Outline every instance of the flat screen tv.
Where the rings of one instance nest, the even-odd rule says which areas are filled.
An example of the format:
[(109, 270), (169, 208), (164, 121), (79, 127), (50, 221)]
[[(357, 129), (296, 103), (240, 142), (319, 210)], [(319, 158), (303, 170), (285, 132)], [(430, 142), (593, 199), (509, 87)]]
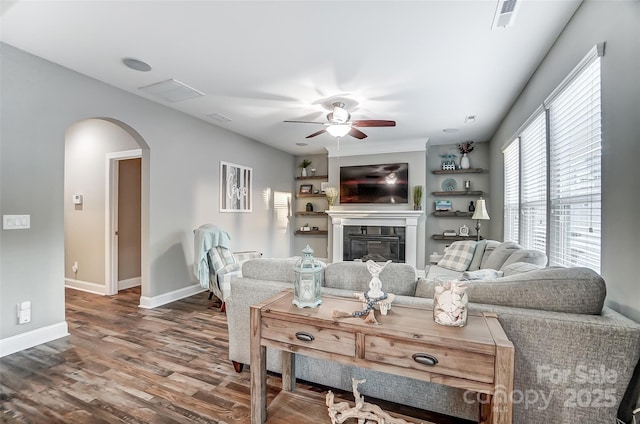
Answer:
[(340, 167), (340, 204), (359, 203), (376, 203), (399, 204), (408, 203), (408, 163), (394, 163), (388, 164), (353, 166)]

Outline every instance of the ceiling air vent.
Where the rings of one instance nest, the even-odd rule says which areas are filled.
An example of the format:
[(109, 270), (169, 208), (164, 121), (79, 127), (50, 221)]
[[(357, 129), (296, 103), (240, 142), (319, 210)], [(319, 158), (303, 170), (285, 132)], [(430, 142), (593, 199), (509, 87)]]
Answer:
[(492, 29), (503, 28), (509, 27), (513, 24), (518, 7), (519, 3), (519, 0), (499, 0), (498, 3), (492, 26)]
[(177, 102), (197, 97), (204, 96), (204, 93), (198, 91), (174, 79), (170, 79), (165, 81), (138, 88), (148, 94), (152, 95), (168, 102)]

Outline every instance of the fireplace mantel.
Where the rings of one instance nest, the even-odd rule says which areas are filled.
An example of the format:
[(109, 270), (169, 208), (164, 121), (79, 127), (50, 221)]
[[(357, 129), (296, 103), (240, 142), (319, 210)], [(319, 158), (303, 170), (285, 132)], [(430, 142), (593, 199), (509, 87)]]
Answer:
[(329, 253), (332, 262), (341, 262), (343, 259), (343, 246), (344, 226), (354, 225), (357, 226), (397, 226), (406, 228), (405, 253), (405, 262), (416, 267), (417, 259), (417, 230), (418, 220), (424, 211), (406, 210), (329, 210), (327, 213), (331, 220), (332, 234), (331, 250)]

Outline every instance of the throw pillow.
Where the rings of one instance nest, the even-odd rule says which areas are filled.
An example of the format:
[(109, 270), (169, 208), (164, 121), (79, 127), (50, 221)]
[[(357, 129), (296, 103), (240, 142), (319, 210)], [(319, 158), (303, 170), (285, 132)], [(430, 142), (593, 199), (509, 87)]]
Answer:
[(477, 242), (472, 240), (468, 240), (466, 241), (457, 241), (451, 244), (449, 248), (445, 252), (443, 257), (437, 264), (438, 266), (460, 272), (467, 270), (473, 257)]
[(473, 271), (481, 269), (481, 263), (487, 244), (487, 239), (482, 240), (478, 241), (476, 247), (473, 258), (469, 266), (468, 270)]
[(491, 254), (502, 242), (495, 240), (486, 240), (487, 242), (485, 248), (485, 250), (482, 256), (481, 263), (479, 269), (485, 269), (487, 268), (486, 263)]
[(503, 265), (506, 261), (513, 253), (517, 251), (522, 250), (522, 247), (516, 243), (512, 242), (504, 242), (494, 249), (494, 250), (488, 258), (486, 262), (482, 267), (484, 269), (491, 269), (500, 270)]
[(481, 270), (470, 271), (466, 271), (462, 273), (462, 279), (472, 280), (489, 279), (493, 279), (498, 278), (503, 276), (503, 271), (499, 271), (492, 269), (479, 269)]

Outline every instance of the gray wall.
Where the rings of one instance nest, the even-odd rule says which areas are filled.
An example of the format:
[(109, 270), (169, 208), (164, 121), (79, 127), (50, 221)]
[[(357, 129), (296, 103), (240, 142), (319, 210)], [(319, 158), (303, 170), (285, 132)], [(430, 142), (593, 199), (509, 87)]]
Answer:
[[(609, 2), (588, 0), (582, 4), (513, 106), (491, 141), (491, 211), (502, 210), (503, 198), (503, 160), (501, 149), (514, 135), (518, 128), (589, 51), (597, 43), (606, 41), (605, 54), (601, 61), (602, 83), (603, 135), (602, 220), (602, 273), (607, 283), (607, 305), (640, 322), (640, 291), (638, 284), (638, 259), (640, 255), (640, 226), (638, 220), (640, 205), (640, 170), (638, 163), (640, 150), (640, 1), (621, 1)], [(492, 216), (491, 238), (501, 239), (503, 218), (494, 212)]]
[[(89, 118), (111, 118), (127, 124), (137, 132), (148, 146), (143, 152), (143, 187), (148, 193), (143, 205), (148, 204), (149, 220), (143, 247), (148, 259), (143, 261), (143, 295), (153, 297), (193, 285), (193, 229), (204, 223), (216, 223), (231, 233), (233, 248), (237, 250), (258, 249), (270, 256), (289, 256), (291, 237), (287, 210), (277, 213), (273, 207), (275, 198), (284, 199), (281, 209), (291, 208), (286, 201), (292, 194), (292, 171), (296, 167), (293, 156), (104, 84), (6, 45), (1, 44), (1, 187), (0, 206), (2, 214), (31, 214), (31, 229), (2, 231), (0, 267), (0, 339), (64, 321), (64, 177), (65, 131), (76, 122)], [(253, 167), (253, 213), (219, 213), (219, 164), (221, 160)], [(32, 323), (20, 326), (16, 325), (15, 304), (25, 300), (32, 300)]]

